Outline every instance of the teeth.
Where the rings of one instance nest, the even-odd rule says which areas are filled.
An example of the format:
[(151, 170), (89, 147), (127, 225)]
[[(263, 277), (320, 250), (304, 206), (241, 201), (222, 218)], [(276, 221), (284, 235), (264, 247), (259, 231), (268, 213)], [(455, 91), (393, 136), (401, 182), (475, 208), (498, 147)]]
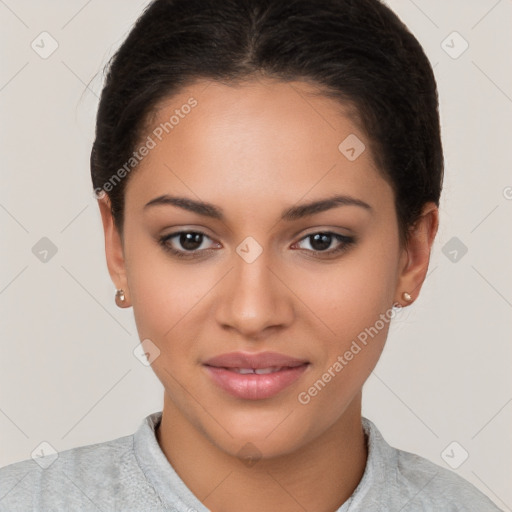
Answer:
[(256, 374), (267, 374), (276, 372), (280, 370), (282, 368), (280, 367), (269, 367), (271, 368), (266, 368), (256, 369), (254, 370)]
[(271, 367), (267, 368), (261, 368), (257, 369), (249, 368), (234, 368), (231, 370), (241, 374), (255, 374), (253, 373), (260, 375), (273, 373), (279, 371), (283, 367)]
[(251, 368), (248, 369), (244, 368), (236, 368), (234, 369), (237, 373), (244, 374), (250, 374), (254, 373), (254, 370)]

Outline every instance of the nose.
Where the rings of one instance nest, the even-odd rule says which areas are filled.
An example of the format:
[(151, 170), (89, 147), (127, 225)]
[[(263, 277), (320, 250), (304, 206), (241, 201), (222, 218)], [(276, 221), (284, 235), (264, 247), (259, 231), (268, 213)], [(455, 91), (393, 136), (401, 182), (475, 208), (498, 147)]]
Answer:
[(264, 339), (269, 333), (283, 329), (291, 324), (294, 318), (293, 293), (288, 287), (285, 279), (277, 264), (273, 264), (267, 250), (263, 251), (254, 261), (248, 262), (237, 254), (233, 256), (233, 267), (223, 281), (222, 285), (218, 290), (216, 314), (217, 320), (223, 329), (230, 329), (238, 332), (240, 336), (253, 340)]

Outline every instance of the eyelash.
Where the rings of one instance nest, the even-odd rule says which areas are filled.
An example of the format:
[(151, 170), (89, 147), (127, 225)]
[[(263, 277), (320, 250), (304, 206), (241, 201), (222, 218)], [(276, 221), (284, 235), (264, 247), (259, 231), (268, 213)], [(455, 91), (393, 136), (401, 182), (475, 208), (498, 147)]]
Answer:
[[(317, 231), (309, 234), (299, 240), (299, 242), (311, 238), (315, 235), (319, 234), (328, 235), (337, 240), (340, 244), (337, 248), (324, 251), (304, 249), (298, 249), (315, 253), (315, 257), (319, 257), (322, 258), (326, 255), (331, 256), (341, 254), (347, 251), (357, 240), (353, 237), (347, 236), (332, 232), (326, 231)], [(204, 233), (199, 231), (180, 231), (159, 238), (158, 242), (166, 252), (170, 253), (178, 258), (187, 259), (191, 259), (198, 258), (197, 254), (200, 252), (209, 253), (216, 249), (207, 249), (191, 251), (182, 251), (175, 249), (168, 244), (168, 241), (183, 234), (197, 234), (207, 238), (211, 238)]]

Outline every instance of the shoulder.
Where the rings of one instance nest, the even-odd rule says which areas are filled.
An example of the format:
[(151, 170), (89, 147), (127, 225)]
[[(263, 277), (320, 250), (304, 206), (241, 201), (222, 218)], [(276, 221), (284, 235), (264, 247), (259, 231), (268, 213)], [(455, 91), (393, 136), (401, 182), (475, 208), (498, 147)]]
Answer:
[(451, 470), (442, 467), (418, 455), (395, 448), (396, 452), (396, 461), (395, 478), (396, 486), (403, 489), (404, 497), (411, 503), (403, 510), (417, 510), (417, 507), (422, 506), (424, 510), (434, 510), (472, 512), (497, 511), (501, 510), (493, 502), (472, 484)]
[(427, 511), (460, 512), (495, 512), (500, 510), (493, 502), (473, 485), (449, 469), (440, 466), (418, 455), (392, 447), (386, 442), (377, 428), (370, 420), (363, 418), (363, 426), (368, 438), (368, 458), (367, 467), (360, 483), (353, 496), (351, 505), (346, 511), (365, 510), (378, 510), (385, 504), (385, 509), (406, 512), (421, 510)]
[[(133, 449), (133, 434), (105, 442), (78, 447), (57, 453), (13, 463), (0, 469), (0, 511), (14, 512), (18, 510), (109, 510), (113, 508), (115, 495), (127, 497), (127, 508), (130, 504), (130, 497), (135, 498), (135, 494), (144, 494), (147, 499), (154, 492), (147, 483), (136, 461)], [(119, 507), (119, 502), (115, 500), (115, 505)]]

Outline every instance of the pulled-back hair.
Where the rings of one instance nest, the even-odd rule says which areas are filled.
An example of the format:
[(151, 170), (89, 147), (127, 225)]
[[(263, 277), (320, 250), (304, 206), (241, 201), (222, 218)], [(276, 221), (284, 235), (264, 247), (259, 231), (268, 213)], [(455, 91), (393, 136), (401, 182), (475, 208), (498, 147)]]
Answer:
[[(365, 134), (373, 158), (383, 176), (393, 188), (401, 242), (406, 241), (408, 230), (418, 218), (425, 203), (430, 200), (439, 205), (444, 166), (440, 129), (437, 89), (432, 68), (420, 44), (393, 12), (379, 0), (154, 0), (146, 8), (124, 42), (109, 62), (97, 115), (96, 135), (91, 154), (91, 173), (94, 190), (107, 190), (104, 186), (122, 165), (127, 162), (144, 133), (147, 122), (160, 103), (194, 82), (204, 79), (233, 84), (258, 76), (272, 78), (286, 82), (299, 80), (314, 84), (327, 96), (339, 100), (341, 105), (352, 108), (354, 118)], [(129, 174), (108, 190), (115, 223), (121, 233), (124, 215), (124, 193)]]

